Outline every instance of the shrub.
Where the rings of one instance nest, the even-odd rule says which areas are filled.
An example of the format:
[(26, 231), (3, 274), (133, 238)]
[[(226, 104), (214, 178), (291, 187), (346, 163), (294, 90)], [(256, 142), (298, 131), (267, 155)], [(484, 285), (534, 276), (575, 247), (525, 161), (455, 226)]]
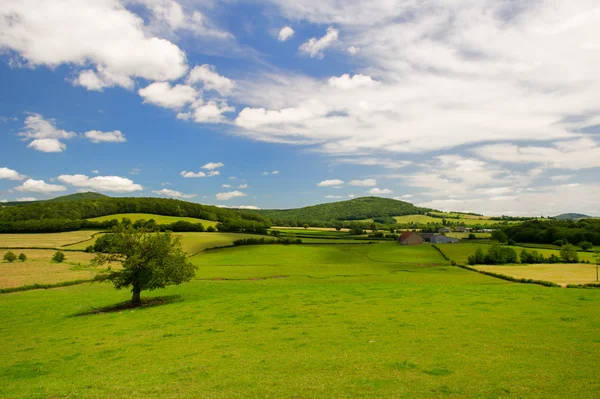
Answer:
[(213, 226), (208, 226), (206, 230), (208, 232), (215, 232), (218, 230)]
[(485, 255), (482, 249), (481, 248), (477, 248), (476, 253), (468, 257), (468, 262), (470, 265), (483, 264), (485, 263)]
[(583, 250), (585, 251), (590, 250), (593, 248), (593, 244), (591, 242), (587, 241), (582, 241), (579, 243), (579, 247)]
[(12, 252), (10, 251), (6, 253), (5, 254), (3, 258), (3, 259), (11, 263), (15, 261), (17, 258), (17, 256)]
[(509, 245), (513, 246), (517, 244), (515, 240), (511, 239), (508, 240), (508, 245)]
[(22, 262), (25, 262), (27, 260), (27, 256), (23, 253), (20, 253), (18, 257), (18, 260)]
[(514, 249), (507, 247), (503, 247), (499, 245), (493, 245), (485, 256), (485, 264), (496, 265), (511, 263), (517, 263), (517, 255)]
[(85, 252), (89, 253), (93, 253), (95, 252), (94, 245), (88, 245), (90, 246), (86, 247)]
[(473, 240), (477, 238), (475, 234), (474, 233), (470, 233), (468, 236), (469, 241), (470, 240)]
[(494, 230), (491, 235), (492, 240), (498, 241), (498, 242), (502, 243), (506, 243), (508, 240), (508, 236), (501, 230)]
[(281, 234), (281, 231), (277, 230), (272, 230), (271, 233), (272, 236), (277, 237)]
[(294, 239), (290, 238), (278, 239), (256, 238), (247, 238), (245, 239), (241, 239), (233, 241), (233, 246), (256, 245), (260, 245), (281, 244), (285, 245), (296, 244), (302, 244), (302, 239)]
[(563, 262), (568, 263), (578, 263), (579, 259), (577, 251), (577, 249), (574, 245), (570, 244), (563, 245), (560, 251), (560, 256)]
[(53, 256), (51, 259), (52, 262), (58, 263), (62, 263), (66, 258), (63, 252), (59, 251), (57, 251)]

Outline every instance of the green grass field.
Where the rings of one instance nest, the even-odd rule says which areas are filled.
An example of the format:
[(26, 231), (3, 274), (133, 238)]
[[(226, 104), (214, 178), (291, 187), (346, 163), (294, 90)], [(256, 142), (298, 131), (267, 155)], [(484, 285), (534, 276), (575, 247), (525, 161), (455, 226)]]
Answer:
[(94, 284), (0, 295), (0, 342), (4, 343), (0, 360), (0, 397), (7, 398), (250, 398), (596, 398), (600, 388), (596, 365), (600, 349), (600, 290), (563, 289), (512, 283), (451, 266), (430, 246), (401, 247), (388, 242), (376, 245), (288, 246), (277, 245), (230, 248), (205, 252), (191, 258), (199, 267), (198, 276), (190, 283), (151, 293), (143, 292), (143, 297), (167, 296), (166, 305), (79, 316), (129, 299), (128, 291), (117, 291), (107, 284)]
[(76, 231), (60, 233), (34, 234), (0, 234), (0, 248), (25, 248), (29, 247), (44, 248), (57, 248), (78, 242), (91, 239), (92, 236), (99, 231), (87, 230)]
[[(479, 246), (485, 253), (492, 244), (485, 244), (462, 242), (458, 244), (453, 244), (437, 245), (450, 259), (455, 261), (458, 263), (466, 263), (470, 255), (474, 254)], [(559, 250), (555, 250), (539, 248), (526, 248), (518, 246), (509, 246), (516, 251), (518, 255), (524, 250), (532, 251), (534, 250), (548, 258), (552, 254), (559, 256)], [(588, 260), (593, 263), (595, 263), (594, 253), (590, 252), (585, 252), (579, 251), (579, 256), (580, 260)]]
[(106, 221), (116, 219), (120, 221), (124, 218), (127, 218), (134, 222), (138, 220), (147, 220), (154, 219), (157, 224), (170, 224), (179, 221), (186, 221), (192, 223), (202, 223), (206, 227), (211, 226), (215, 227), (218, 222), (208, 220), (186, 217), (163, 216), (161, 215), (138, 213), (131, 213), (127, 214), (117, 214), (105, 216), (94, 218), (88, 219), (91, 221)]
[(565, 286), (568, 284), (580, 284), (597, 283), (596, 276), (596, 264), (535, 264), (533, 265), (505, 265), (483, 266), (474, 266), (476, 269), (486, 271), (502, 274), (518, 278), (522, 278), (540, 280), (553, 282)]

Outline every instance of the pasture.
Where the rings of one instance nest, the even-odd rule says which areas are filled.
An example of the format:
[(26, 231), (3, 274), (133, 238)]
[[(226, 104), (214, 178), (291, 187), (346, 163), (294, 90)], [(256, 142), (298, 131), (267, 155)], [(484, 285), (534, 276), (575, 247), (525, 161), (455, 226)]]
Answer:
[[(16, 254), (24, 253), (28, 259), (24, 262), (17, 261), (10, 263), (4, 260), (0, 260), (0, 288), (9, 288), (35, 284), (49, 284), (68, 281), (79, 280), (85, 280), (93, 278), (99, 270), (88, 267), (89, 261), (93, 258), (93, 254), (89, 254), (80, 252), (65, 252), (66, 260), (62, 263), (53, 263), (50, 260), (56, 250), (34, 250), (28, 249), (26, 250), (18, 250), (12, 251)], [(0, 259), (8, 251), (6, 250), (0, 250)]]
[(138, 220), (147, 220), (154, 219), (157, 224), (170, 224), (179, 221), (186, 221), (192, 223), (202, 223), (205, 228), (211, 226), (215, 227), (218, 222), (214, 221), (207, 220), (188, 217), (169, 216), (165, 216), (153, 214), (137, 213), (128, 213), (126, 214), (117, 214), (93, 218), (89, 219), (91, 221), (98, 221), (96, 222), (108, 221), (116, 219), (120, 222), (123, 218), (127, 218), (134, 222)]
[(473, 267), (480, 270), (502, 274), (517, 278), (521, 278), (548, 281), (556, 283), (565, 286), (568, 284), (578, 284), (597, 283), (596, 278), (596, 264), (534, 264), (532, 265), (497, 265), (491, 266), (487, 265), (483, 266), (479, 265)]
[(0, 248), (57, 248), (78, 242), (91, 239), (94, 234), (98, 233), (98, 231), (92, 230), (81, 230), (77, 231), (58, 233), (32, 234), (0, 234)]
[(596, 398), (600, 388), (596, 365), (600, 350), (600, 290), (562, 289), (511, 283), (449, 265), (432, 246), (401, 247), (390, 242), (373, 245), (258, 246), (218, 249), (196, 255), (191, 260), (200, 267), (193, 282), (159, 291), (142, 293), (142, 298), (163, 297), (161, 305), (103, 313), (101, 309), (130, 299), (129, 291), (115, 291), (110, 284), (92, 284), (0, 295), (0, 342), (4, 342), (0, 366), (0, 398), (74, 397), (91, 398), (283, 398), (488, 398), (492, 397), (563, 398)]

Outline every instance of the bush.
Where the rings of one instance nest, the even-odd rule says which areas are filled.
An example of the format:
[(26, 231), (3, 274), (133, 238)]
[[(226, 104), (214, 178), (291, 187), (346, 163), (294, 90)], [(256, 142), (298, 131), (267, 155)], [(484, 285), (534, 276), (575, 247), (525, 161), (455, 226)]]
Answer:
[(94, 245), (89, 245), (91, 246), (86, 247), (85, 252), (89, 253), (93, 253), (95, 252), (95, 248)]
[(508, 247), (504, 247), (496, 244), (489, 248), (488, 253), (484, 254), (483, 250), (479, 247), (476, 252), (468, 258), (468, 263), (471, 265), (481, 264), (496, 265), (516, 263), (518, 258), (517, 254), (512, 248)]
[(508, 245), (509, 245), (513, 246), (517, 244), (515, 240), (511, 239), (508, 240)]
[(501, 243), (506, 243), (508, 240), (508, 236), (501, 230), (494, 230), (491, 234), (491, 239), (497, 241)]
[(477, 238), (475, 234), (474, 233), (470, 233), (468, 236), (469, 241), (470, 240), (473, 240)]
[(247, 238), (233, 241), (233, 246), (256, 245), (262, 245), (281, 244), (285, 245), (296, 244), (302, 244), (302, 239), (294, 239), (290, 238), (278, 239), (256, 238)]
[(271, 233), (272, 236), (277, 237), (281, 234), (281, 231), (277, 230), (272, 230)]
[(566, 244), (561, 248), (560, 252), (560, 256), (563, 262), (568, 263), (578, 263), (579, 261), (578, 252), (577, 254), (577, 249), (574, 245), (570, 244)]
[(527, 250), (523, 250), (520, 255), (520, 257), (521, 263), (526, 264), (534, 264), (549, 263), (549, 262), (543, 255), (539, 253), (535, 250), (531, 252)]
[(582, 250), (587, 251), (592, 249), (593, 248), (593, 244), (591, 242), (587, 241), (581, 241), (579, 244), (579, 246)]
[(53, 256), (51, 259), (52, 262), (58, 263), (62, 263), (66, 258), (63, 252), (59, 251), (57, 251)]
[(468, 257), (468, 262), (470, 265), (483, 264), (485, 263), (485, 255), (482, 249), (481, 248), (477, 248), (476, 253)]
[(206, 230), (208, 232), (215, 232), (218, 230), (213, 226), (208, 226)]
[(5, 254), (3, 258), (4, 260), (9, 262), (11, 263), (18, 259), (17, 258), (17, 256), (12, 252), (10, 251), (6, 253)]
[(18, 257), (18, 260), (22, 262), (25, 262), (27, 260), (27, 256), (23, 253), (20, 253)]

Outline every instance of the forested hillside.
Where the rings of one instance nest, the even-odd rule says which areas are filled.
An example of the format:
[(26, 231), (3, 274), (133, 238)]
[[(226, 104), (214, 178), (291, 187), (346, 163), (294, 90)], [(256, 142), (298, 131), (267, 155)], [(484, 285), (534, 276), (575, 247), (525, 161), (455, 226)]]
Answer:
[(538, 243), (562, 245), (566, 243), (579, 244), (583, 242), (588, 242), (594, 245), (600, 245), (600, 219), (583, 219), (576, 221), (547, 220), (545, 221), (528, 221), (520, 224), (510, 225), (503, 228), (509, 239), (523, 243)]
[(253, 212), (270, 219), (274, 225), (279, 225), (292, 226), (305, 224), (314, 225), (325, 222), (359, 220), (373, 218), (419, 214), (423, 214), (432, 210), (429, 209), (417, 207), (410, 203), (391, 199), (375, 197), (362, 197), (350, 200), (317, 205), (294, 209), (282, 210), (261, 210)]
[(106, 195), (94, 192), (85, 192), (83, 193), (78, 193), (62, 196), (47, 200), (31, 201), (17, 201), (3, 203), (0, 205), (5, 206), (21, 206), (35, 203), (48, 202), (80, 201), (95, 199), (110, 198)]

